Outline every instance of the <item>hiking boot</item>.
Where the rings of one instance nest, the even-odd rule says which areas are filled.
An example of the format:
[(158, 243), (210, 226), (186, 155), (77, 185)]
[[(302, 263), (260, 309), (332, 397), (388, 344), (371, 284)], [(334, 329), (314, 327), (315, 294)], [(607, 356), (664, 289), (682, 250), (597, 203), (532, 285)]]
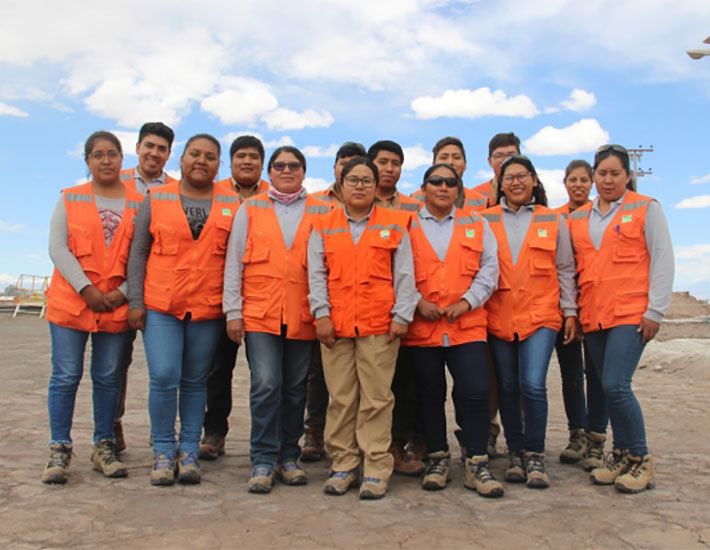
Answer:
[(320, 460), (325, 456), (324, 439), (324, 427), (305, 427), (304, 434), (304, 443), (301, 451), (300, 460), (304, 462), (315, 462)]
[(526, 472), (524, 466), (522, 451), (509, 451), (508, 455), (510, 462), (508, 467), (504, 475), (504, 481), (512, 483), (524, 483), (526, 480)]
[(416, 461), (423, 461), (427, 454), (427, 448), (425, 440), (420, 435), (416, 435), (410, 438), (405, 448), (408, 456), (411, 460)]
[(606, 458), (606, 465), (592, 470), (591, 475), (591, 479), (595, 484), (602, 485), (610, 485), (615, 483), (616, 478), (620, 476), (625, 471), (628, 460), (628, 451), (618, 449), (614, 449)]
[(251, 477), (248, 482), (248, 492), (253, 493), (270, 493), (274, 483), (274, 472), (272, 469), (265, 467), (257, 467), (253, 469)]
[(177, 465), (174, 451), (165, 453), (156, 452), (154, 455), (154, 462), (150, 480), (151, 485), (162, 486), (167, 486), (175, 484), (175, 476)]
[(427, 461), (422, 482), (422, 488), (429, 491), (442, 490), (446, 488), (446, 484), (451, 480), (451, 467), (450, 454), (446, 451), (439, 451), (434, 453), (430, 453), (427, 457)]
[(199, 459), (210, 460), (215, 460), (220, 456), (225, 454), (225, 436), (218, 434), (206, 434), (200, 442)]
[(489, 459), (487, 455), (479, 455), (466, 459), (465, 464), (465, 472), (464, 487), (478, 492), (480, 496), (491, 498), (498, 498), (504, 496), (504, 490), (501, 483), (496, 480), (489, 470)]
[(58, 442), (49, 445), (50, 454), (49, 459), (45, 466), (41, 478), (41, 482), (49, 484), (62, 484), (66, 483), (68, 475), (68, 471), (71, 461), (72, 449), (72, 445), (68, 443)]
[(121, 478), (127, 476), (127, 470), (125, 466), (118, 457), (118, 453), (114, 441), (109, 439), (102, 439), (93, 446), (91, 458), (93, 470), (102, 472), (105, 477), (114, 478)]
[(357, 485), (358, 481), (358, 468), (350, 471), (333, 471), (325, 482), (322, 490), (327, 494), (334, 495), (342, 495), (346, 493), (350, 487)]
[(184, 484), (199, 484), (201, 481), (201, 472), (198, 460), (198, 453), (194, 451), (179, 451), (177, 458), (177, 471), (178, 469), (177, 481)]
[(120, 420), (114, 422), (113, 428), (113, 432), (115, 444), (116, 453), (120, 453), (126, 449), (126, 444), (122, 424)]
[(602, 433), (590, 432), (587, 434), (588, 444), (587, 451), (582, 464), (584, 470), (588, 472), (596, 468), (604, 468), (604, 446), (606, 439), (606, 435)]
[(281, 480), (284, 484), (292, 486), (301, 485), (305, 485), (307, 482), (306, 474), (298, 465), (296, 461), (288, 461), (278, 464), (277, 466), (275, 474), (277, 478)]
[(654, 470), (654, 463), (652, 455), (648, 454), (642, 457), (629, 454), (626, 470), (616, 478), (615, 483), (616, 490), (623, 493), (629, 493), (633, 494), (642, 492), (655, 487)]
[(544, 454), (533, 452), (525, 452), (525, 469), (527, 481), (527, 487), (532, 488), (549, 488), (549, 479), (545, 471), (544, 460)]
[(360, 500), (371, 500), (383, 498), (387, 491), (387, 482), (378, 478), (365, 476), (360, 487), (359, 496)]
[(570, 430), (570, 436), (568, 445), (562, 452), (559, 457), (560, 462), (568, 464), (573, 464), (578, 462), (585, 457), (589, 446), (589, 441), (586, 432), (582, 429), (576, 429), (574, 430)]
[(419, 476), (425, 469), (425, 464), (420, 460), (413, 460), (407, 453), (404, 448), (404, 445), (400, 443), (393, 443), (388, 452), (394, 456), (394, 472), (398, 474), (410, 476)]

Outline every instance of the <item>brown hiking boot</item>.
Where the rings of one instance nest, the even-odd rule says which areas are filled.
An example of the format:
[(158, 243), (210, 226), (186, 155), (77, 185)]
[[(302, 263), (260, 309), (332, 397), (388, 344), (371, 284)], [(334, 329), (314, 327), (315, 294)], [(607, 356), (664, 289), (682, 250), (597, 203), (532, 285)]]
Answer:
[(570, 436), (568, 445), (562, 452), (559, 458), (560, 462), (568, 464), (573, 464), (578, 462), (586, 456), (589, 444), (588, 438), (586, 432), (582, 429), (576, 429), (574, 430), (570, 430)]
[(427, 448), (425, 440), (420, 436), (417, 435), (410, 438), (405, 448), (410, 459), (417, 461), (422, 461), (426, 457), (427, 453)]
[(254, 467), (252, 473), (252, 474), (248, 482), (248, 492), (265, 494), (271, 492), (274, 482), (275, 475), (274, 470), (266, 467)]
[(198, 453), (193, 451), (180, 451), (177, 456), (177, 481), (184, 484), (199, 484), (201, 481), (201, 471), (198, 459)]
[(591, 475), (591, 479), (595, 484), (602, 485), (609, 485), (614, 484), (616, 479), (625, 471), (628, 460), (628, 451), (623, 451), (619, 449), (614, 449), (607, 457), (605, 466), (592, 470)]
[(102, 439), (94, 445), (91, 457), (92, 465), (94, 470), (102, 472), (104, 476), (111, 478), (121, 478), (127, 476), (127, 470), (125, 466), (118, 457), (114, 441), (107, 439)]
[(304, 462), (315, 462), (320, 460), (325, 456), (324, 439), (324, 431), (323, 427), (305, 427), (304, 434), (304, 443), (301, 451), (300, 460)]
[(360, 500), (371, 500), (383, 498), (387, 491), (387, 483), (385, 480), (373, 477), (365, 476), (360, 487), (359, 496)]
[(276, 478), (281, 480), (284, 484), (293, 486), (298, 485), (305, 485), (307, 482), (307, 478), (304, 470), (300, 468), (296, 461), (286, 461), (277, 465), (275, 472)]
[(41, 477), (41, 482), (49, 484), (64, 484), (67, 480), (69, 467), (71, 462), (72, 449), (72, 445), (66, 443), (59, 442), (49, 445), (50, 455), (49, 459), (46, 464)]
[(210, 460), (215, 460), (220, 456), (225, 454), (225, 436), (218, 434), (206, 434), (200, 442), (199, 459)]
[(126, 449), (126, 444), (121, 420), (114, 422), (113, 429), (115, 443), (115, 447), (116, 453), (120, 453)]
[(393, 443), (388, 452), (394, 456), (394, 472), (398, 474), (410, 476), (418, 476), (424, 472), (425, 468), (425, 464), (420, 460), (414, 460), (410, 457), (408, 455), (404, 448), (404, 445), (400, 443)]
[(654, 468), (654, 464), (653, 457), (649, 454), (642, 457), (628, 454), (626, 470), (615, 479), (615, 489), (620, 492), (633, 494), (642, 492), (655, 487)]
[(160, 486), (169, 486), (174, 484), (176, 475), (177, 466), (176, 457), (174, 452), (160, 453), (155, 452), (154, 455), (154, 462), (150, 477), (150, 481), (151, 485)]
[(606, 435), (602, 433), (590, 432), (587, 435), (588, 442), (587, 451), (582, 464), (584, 470), (588, 472), (596, 468), (604, 468), (604, 456), (603, 452), (606, 439)]
[(422, 479), (422, 488), (429, 491), (442, 490), (446, 488), (446, 484), (451, 480), (451, 465), (450, 454), (446, 451), (438, 451), (427, 456), (427, 460), (423, 478)]
[(346, 493), (350, 487), (358, 485), (358, 468), (350, 471), (335, 471), (331, 472), (323, 487), (323, 491), (327, 494), (332, 495), (342, 495)]
[(545, 471), (544, 460), (544, 454), (533, 452), (525, 452), (525, 464), (526, 480), (527, 487), (540, 489), (549, 487), (549, 479)]
[(504, 481), (512, 483), (524, 483), (526, 480), (526, 472), (524, 466), (522, 451), (509, 451), (508, 455), (510, 462), (508, 467), (504, 475)]
[(465, 473), (464, 486), (469, 489), (477, 491), (480, 496), (491, 498), (498, 498), (504, 496), (504, 490), (501, 483), (495, 480), (488, 467), (489, 459), (487, 455), (480, 455), (465, 460)]

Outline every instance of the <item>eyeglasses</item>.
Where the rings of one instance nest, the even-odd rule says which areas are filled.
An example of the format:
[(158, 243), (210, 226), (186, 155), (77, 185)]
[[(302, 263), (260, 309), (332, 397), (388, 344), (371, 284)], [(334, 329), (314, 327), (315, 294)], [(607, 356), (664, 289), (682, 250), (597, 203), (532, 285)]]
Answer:
[(92, 152), (89, 156), (89, 158), (97, 162), (102, 162), (107, 157), (110, 161), (114, 161), (119, 159), (123, 155), (116, 150), (111, 150), (106, 153), (100, 151)]
[(530, 179), (531, 173), (529, 172), (522, 172), (518, 174), (507, 174), (502, 178), (505, 183), (509, 184), (513, 183), (513, 181), (517, 179), (518, 182), (522, 184), (526, 183)]
[(346, 185), (350, 187), (354, 188), (361, 184), (363, 188), (372, 188), (375, 184), (374, 178), (368, 177), (346, 176), (343, 180)]
[(496, 161), (504, 160), (517, 155), (517, 153), (515, 152), (503, 153), (504, 152), (499, 152), (492, 155), (491, 154), (491, 158)]
[(453, 177), (432, 176), (426, 180), (426, 183), (430, 184), (437, 187), (441, 186), (443, 184), (450, 188), (454, 188), (458, 186), (458, 179)]
[(303, 167), (300, 162), (274, 162), (271, 166), (275, 171), (279, 172), (283, 172), (287, 167), (290, 172), (296, 172)]
[(607, 151), (612, 150), (618, 153), (628, 156), (628, 152), (623, 146), (616, 144), (606, 144), (599, 147), (596, 152), (597, 155), (603, 153)]

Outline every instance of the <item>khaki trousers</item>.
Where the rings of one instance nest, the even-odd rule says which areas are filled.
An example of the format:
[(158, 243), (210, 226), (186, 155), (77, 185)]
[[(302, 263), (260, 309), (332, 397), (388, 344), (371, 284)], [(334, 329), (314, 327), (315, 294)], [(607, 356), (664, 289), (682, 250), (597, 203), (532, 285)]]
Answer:
[(336, 338), (333, 350), (321, 345), (324, 374), (330, 397), (326, 418), (325, 433), (326, 447), (333, 460), (331, 471), (349, 471), (361, 466), (361, 452), (364, 456), (364, 476), (378, 478), (388, 482), (393, 470), (394, 460), (390, 453), (392, 417), (394, 398), (391, 388), (400, 343), (398, 339), (388, 344), (386, 334), (353, 338)]

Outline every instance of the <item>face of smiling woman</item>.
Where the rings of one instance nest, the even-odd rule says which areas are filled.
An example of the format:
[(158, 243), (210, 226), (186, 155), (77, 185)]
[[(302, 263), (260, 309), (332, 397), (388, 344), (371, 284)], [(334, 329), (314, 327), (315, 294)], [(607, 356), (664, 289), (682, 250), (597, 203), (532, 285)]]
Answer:
[(303, 166), (295, 155), (289, 152), (283, 151), (274, 160), (269, 171), (270, 181), (279, 192), (290, 194), (299, 191), (302, 185), (305, 173)]
[(505, 172), (501, 174), (501, 187), (509, 207), (516, 211), (522, 206), (530, 202), (532, 195), (533, 189), (537, 184), (537, 178), (522, 164), (513, 163), (507, 166)]
[(601, 202), (607, 205), (612, 202), (618, 200), (625, 192), (626, 186), (630, 179), (630, 175), (625, 169), (620, 159), (614, 155), (610, 155), (599, 163), (594, 173), (594, 182)]
[(122, 164), (122, 155), (111, 141), (104, 139), (97, 139), (94, 144), (92, 149), (87, 158), (86, 162), (94, 182), (103, 186), (109, 186), (120, 181), (120, 172)]
[(216, 176), (219, 168), (219, 160), (220, 152), (216, 144), (209, 140), (204, 138), (197, 138), (188, 145), (180, 160), (180, 164), (183, 180), (192, 187), (202, 190), (210, 187)]

